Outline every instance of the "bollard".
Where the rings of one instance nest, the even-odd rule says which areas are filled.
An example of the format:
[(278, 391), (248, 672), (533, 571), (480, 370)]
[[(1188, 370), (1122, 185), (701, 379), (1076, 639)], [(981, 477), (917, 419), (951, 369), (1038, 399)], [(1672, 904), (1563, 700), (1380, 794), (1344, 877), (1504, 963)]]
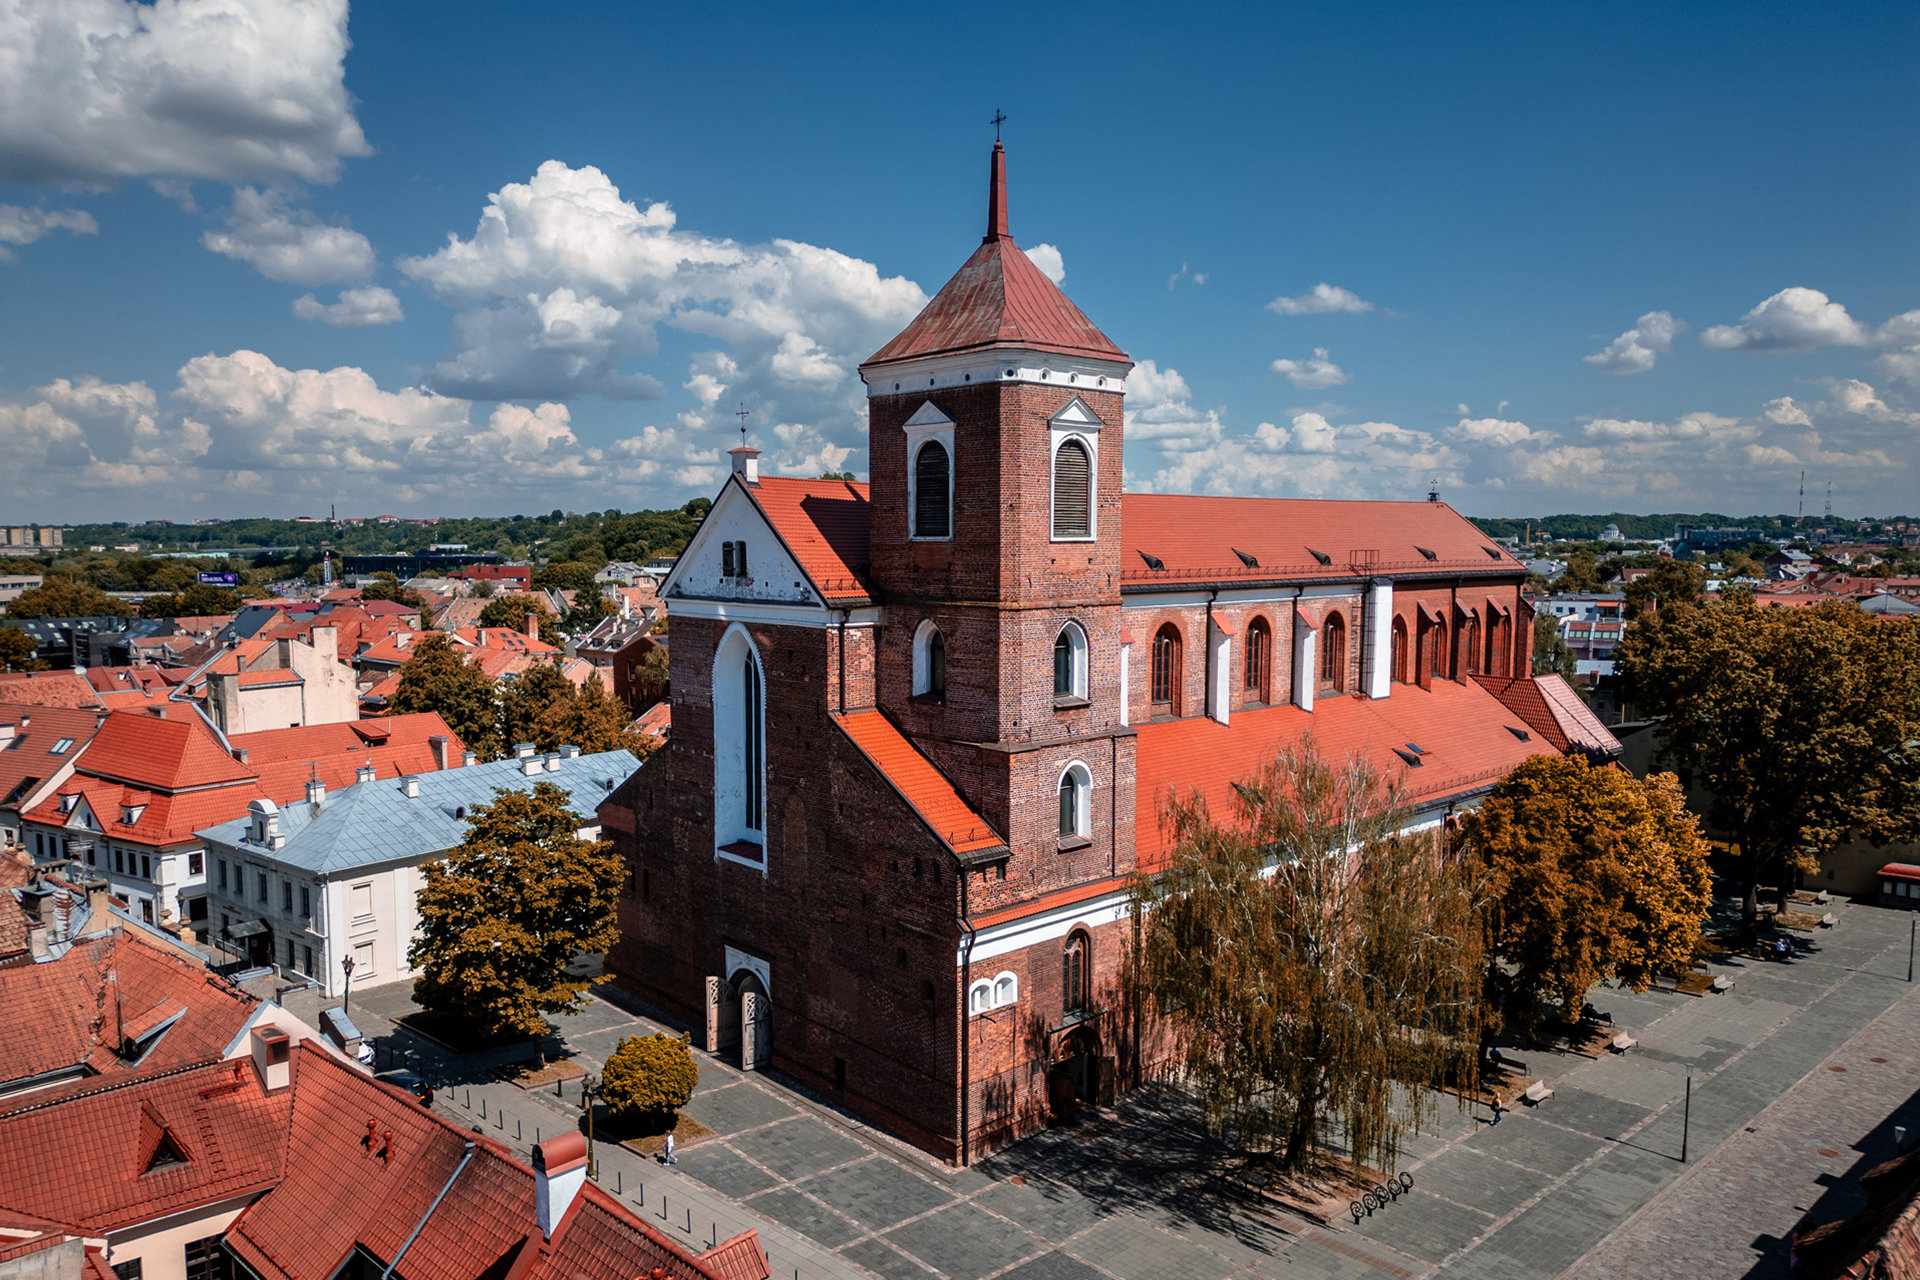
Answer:
[(465, 1107), (470, 1110), (472, 1106), (471, 1090), (467, 1089), (465, 1093)]
[(522, 1141), (522, 1122), (516, 1117), (516, 1142)]
[(564, 1101), (563, 1081), (557, 1079), (555, 1083), (556, 1087), (556, 1097), (561, 1097)]
[(536, 1125), (536, 1146), (541, 1142), (541, 1129)]
[(487, 1106), (485, 1097), (483, 1095), (480, 1108), (480, 1117), (483, 1119), (487, 1118)]
[(620, 1170), (616, 1169), (616, 1195), (623, 1194), (623, 1178)]
[(504, 1131), (504, 1113), (502, 1112), (495, 1113), (496, 1117), (497, 1127)]
[(687, 1211), (687, 1224), (686, 1231), (690, 1236), (692, 1232), (691, 1217), (690, 1207)]

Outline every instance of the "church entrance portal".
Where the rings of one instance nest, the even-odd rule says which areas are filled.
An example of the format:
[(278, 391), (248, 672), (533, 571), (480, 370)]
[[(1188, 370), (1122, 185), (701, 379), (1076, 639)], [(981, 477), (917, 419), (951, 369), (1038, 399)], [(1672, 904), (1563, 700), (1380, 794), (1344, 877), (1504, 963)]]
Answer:
[(771, 1025), (771, 1001), (759, 976), (750, 970), (740, 969), (729, 980), (710, 976), (706, 981), (706, 1048), (709, 1053), (731, 1055), (736, 1049), (742, 1070), (756, 1070), (767, 1064), (770, 1057)]

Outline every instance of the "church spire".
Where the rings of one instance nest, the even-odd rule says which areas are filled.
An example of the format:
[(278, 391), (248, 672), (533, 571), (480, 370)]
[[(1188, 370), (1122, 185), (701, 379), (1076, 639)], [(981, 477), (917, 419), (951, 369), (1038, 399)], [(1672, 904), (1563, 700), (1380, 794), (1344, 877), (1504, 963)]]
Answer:
[(1001, 142), (996, 138), (991, 161), (988, 221), (988, 229), (983, 241), (988, 242), (998, 239), (1011, 239), (1008, 222), (1005, 176), (1005, 155)]

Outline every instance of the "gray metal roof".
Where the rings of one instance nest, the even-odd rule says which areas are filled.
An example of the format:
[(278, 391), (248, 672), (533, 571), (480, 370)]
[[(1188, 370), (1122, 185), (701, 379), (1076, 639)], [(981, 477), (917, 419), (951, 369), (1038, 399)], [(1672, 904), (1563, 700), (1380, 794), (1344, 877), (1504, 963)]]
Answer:
[[(466, 815), (476, 806), (493, 802), (496, 789), (528, 791), (542, 781), (568, 790), (570, 806), (585, 826), (596, 822), (598, 805), (641, 767), (632, 753), (620, 750), (572, 757), (534, 757), (532, 762), (510, 759), (357, 784), (325, 795), (318, 807), (302, 800), (278, 808), (282, 847), (274, 851), (247, 841), (252, 818), (241, 818), (198, 832), (208, 842), (324, 876), (362, 867), (429, 857), (462, 844), (467, 829)], [(417, 783), (418, 796), (407, 797), (404, 786), (409, 781)], [(522, 771), (527, 762), (542, 765), (531, 777)]]

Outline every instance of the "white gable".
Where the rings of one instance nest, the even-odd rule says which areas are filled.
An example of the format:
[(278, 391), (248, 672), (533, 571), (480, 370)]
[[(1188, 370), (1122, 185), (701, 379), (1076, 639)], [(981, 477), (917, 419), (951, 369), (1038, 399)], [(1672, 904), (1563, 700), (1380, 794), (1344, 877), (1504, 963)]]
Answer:
[[(824, 604), (759, 508), (736, 479), (729, 479), (687, 548), (660, 588), (666, 598), (797, 604), (824, 608)], [(726, 543), (745, 544), (746, 575), (727, 575)]]
[(1079, 397), (1076, 396), (1050, 419), (1050, 424), (1055, 430), (1099, 431), (1103, 425), (1101, 421), (1084, 403)]
[(908, 428), (944, 426), (949, 427), (954, 425), (953, 420), (943, 413), (932, 401), (928, 399), (903, 425)]

